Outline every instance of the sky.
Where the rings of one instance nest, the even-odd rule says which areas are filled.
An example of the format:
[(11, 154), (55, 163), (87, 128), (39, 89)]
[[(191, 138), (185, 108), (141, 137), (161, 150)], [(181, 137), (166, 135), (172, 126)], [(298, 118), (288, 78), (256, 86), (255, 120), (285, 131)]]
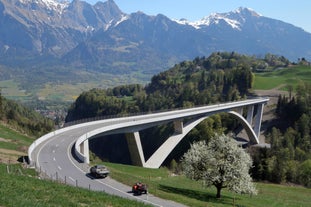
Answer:
[[(299, 27), (311, 33), (311, 0), (113, 0), (123, 12), (128, 14), (140, 11), (148, 15), (153, 15), (162, 14), (172, 19), (178, 19), (185, 18), (191, 21), (196, 21), (201, 19), (206, 16), (208, 16), (213, 13), (223, 13), (232, 11), (240, 7), (246, 7), (254, 10), (263, 16), (283, 21)], [(93, 5), (99, 1), (105, 2), (107, 0), (83, 0)]]

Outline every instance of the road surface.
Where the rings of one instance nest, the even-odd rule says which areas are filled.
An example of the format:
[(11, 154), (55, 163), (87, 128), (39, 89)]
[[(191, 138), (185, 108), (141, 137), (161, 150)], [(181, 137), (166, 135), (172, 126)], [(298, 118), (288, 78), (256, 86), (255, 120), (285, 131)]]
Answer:
[(116, 181), (108, 177), (104, 179), (94, 179), (88, 175), (89, 171), (89, 166), (83, 163), (79, 163), (73, 156), (72, 149), (74, 143), (78, 137), (90, 130), (103, 126), (103, 123), (95, 126), (87, 126), (83, 128), (69, 130), (54, 136), (36, 147), (33, 154), (36, 159), (35, 162), (37, 169), (44, 175), (51, 179), (60, 181), (69, 185), (85, 188), (96, 191), (99, 191), (129, 199), (137, 200), (155, 206), (178, 207), (183, 207), (184, 205), (171, 201), (158, 198), (150, 194), (138, 196), (134, 196), (131, 192), (131, 186), (127, 186)]

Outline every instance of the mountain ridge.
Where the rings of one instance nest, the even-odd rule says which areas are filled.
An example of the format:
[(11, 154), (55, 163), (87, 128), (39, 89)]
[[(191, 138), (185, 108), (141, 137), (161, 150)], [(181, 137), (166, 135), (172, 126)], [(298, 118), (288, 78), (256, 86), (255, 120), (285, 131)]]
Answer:
[(282, 21), (265, 17), (251, 9), (242, 7), (227, 13), (217, 13), (204, 17), (200, 21), (192, 22), (184, 20), (173, 20), (161, 14), (153, 16), (140, 12), (136, 12), (129, 14), (122, 12), (114, 1), (98, 2), (93, 5), (81, 0), (66, 1), (46, 0), (0, 0), (0, 42), (0, 65), (16, 68), (27, 68), (29, 73), (47, 70), (54, 71), (53, 67), (76, 70), (83, 70), (116, 74), (140, 73), (145, 74), (149, 77), (168, 68), (181, 61), (192, 59), (199, 56), (206, 56), (216, 51), (233, 51), (249, 55), (263, 56), (267, 53), (283, 56), (293, 61), (303, 57), (311, 60), (311, 34), (302, 29)]

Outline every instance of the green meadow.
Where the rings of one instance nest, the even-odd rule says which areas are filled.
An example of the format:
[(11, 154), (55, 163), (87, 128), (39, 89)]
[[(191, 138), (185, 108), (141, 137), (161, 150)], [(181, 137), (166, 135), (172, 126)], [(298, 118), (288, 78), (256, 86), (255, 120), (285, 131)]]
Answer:
[(292, 67), (279, 69), (269, 72), (255, 73), (255, 77), (253, 89), (258, 90), (268, 90), (281, 87), (280, 89), (282, 90), (286, 90), (286, 86), (289, 85), (296, 86), (301, 82), (306, 82), (311, 83), (311, 67), (309, 66), (294, 66)]
[[(260, 207), (264, 206), (279, 207), (301, 207), (310, 206), (311, 189), (298, 186), (280, 185), (264, 183), (257, 183), (258, 195), (242, 195), (223, 190), (221, 199), (216, 199), (215, 196), (216, 191), (214, 187), (206, 188), (199, 182), (190, 180), (181, 175), (176, 176), (165, 168), (155, 169), (147, 169), (139, 167), (108, 163), (105, 163), (109, 168), (111, 172), (111, 177), (129, 185), (129, 192), (133, 183), (139, 181), (147, 183), (149, 192), (154, 195), (167, 199), (182, 203), (188, 206), (205, 207), (207, 206), (212, 207)], [(21, 167), (19, 164), (10, 165), (0, 164), (0, 206), (14, 207), (17, 206), (79, 206), (107, 206), (111, 207), (128, 206), (148, 206), (141, 203), (117, 197), (101, 192), (95, 192), (84, 189), (68, 186), (58, 182), (38, 179), (34, 170)]]
[(165, 168), (155, 169), (148, 169), (139, 167), (108, 163), (103, 163), (108, 166), (111, 172), (111, 177), (130, 186), (137, 181), (147, 183), (149, 192), (160, 197), (182, 203), (188, 206), (207, 207), (205, 206), (222, 207), (238, 206), (241, 207), (260, 207), (265, 206), (278, 207), (282, 207), (286, 206), (291, 207), (299, 207), (310, 206), (311, 189), (298, 186), (280, 185), (268, 183), (256, 183), (258, 194), (253, 196), (236, 194), (228, 191), (224, 189), (222, 193), (222, 199), (216, 199), (216, 188), (212, 187), (207, 188), (203, 186), (202, 182), (194, 181), (187, 178), (182, 175), (175, 175)]
[(59, 183), (46, 180), (41, 180), (35, 177), (34, 170), (25, 169), (18, 165), (8, 165), (0, 164), (0, 206), (13, 207), (27, 207), (31, 206), (44, 207), (58, 206), (69, 207), (101, 206), (114, 207), (121, 207), (125, 206), (134, 207), (149, 206), (142, 203), (114, 196), (101, 192), (93, 192), (86, 189), (77, 188)]

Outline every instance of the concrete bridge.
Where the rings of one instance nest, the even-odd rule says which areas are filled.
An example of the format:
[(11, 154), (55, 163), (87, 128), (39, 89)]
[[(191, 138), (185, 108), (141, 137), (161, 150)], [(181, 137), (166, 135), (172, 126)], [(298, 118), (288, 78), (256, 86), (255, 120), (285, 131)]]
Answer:
[[(105, 135), (125, 133), (132, 162), (135, 165), (150, 168), (159, 168), (170, 153), (177, 145), (195, 126), (208, 117), (214, 114), (222, 112), (226, 112), (237, 118), (241, 123), (246, 131), (250, 141), (250, 145), (259, 144), (260, 129), (264, 105), (268, 102), (269, 99), (263, 98), (256, 98), (247, 100), (206, 106), (158, 113), (121, 118), (112, 121), (106, 126), (89, 131), (78, 138), (75, 144), (75, 152), (77, 157), (83, 162), (89, 163), (89, 140), (99, 135)], [(175, 133), (166, 139), (166, 140), (154, 153), (148, 160), (145, 160), (142, 144), (141, 143), (139, 131), (144, 129), (163, 124), (173, 122)], [(246, 117), (243, 116), (243, 110), (247, 109)], [(191, 120), (184, 124), (184, 119)]]
[[(102, 191), (129, 199), (133, 199), (156, 206), (165, 206), (169, 207), (184, 206), (177, 203), (151, 196), (144, 197), (138, 196), (134, 196), (128, 193), (130, 187), (113, 180), (108, 177), (100, 180), (92, 179), (88, 176), (89, 170), (89, 154), (88, 143), (89, 139), (94, 139), (99, 135), (125, 133), (133, 164), (151, 168), (158, 168), (174, 148), (183, 138), (189, 131), (206, 118), (216, 113), (225, 112), (231, 114), (239, 119), (246, 130), (251, 144), (255, 144), (259, 143), (259, 135), (264, 105), (269, 101), (265, 98), (256, 98), (247, 100), (186, 109), (144, 115), (110, 119), (89, 122), (65, 127), (47, 134), (34, 141), (31, 145), (28, 150), (30, 165), (35, 167), (42, 176), (77, 187), (82, 187), (91, 190)], [(142, 146), (140, 142), (139, 132), (143, 129), (171, 122), (169, 123), (174, 123), (175, 131), (149, 159), (145, 160)]]
[[(255, 98), (246, 100), (198, 107), (143, 115), (103, 120), (85, 123), (63, 128), (50, 133), (36, 140), (30, 147), (28, 152), (30, 161), (32, 161), (32, 153), (37, 146), (56, 136), (63, 136), (64, 140), (74, 132), (80, 136), (75, 138), (73, 143), (75, 156), (82, 162), (89, 163), (89, 140), (100, 136), (115, 134), (125, 133), (132, 162), (135, 165), (151, 168), (159, 168), (169, 154), (176, 146), (195, 126), (208, 117), (214, 114), (224, 112), (228, 113), (237, 118), (242, 124), (248, 135), (250, 144), (259, 144), (259, 138), (264, 105), (270, 100), (266, 98)], [(173, 122), (175, 131), (154, 153), (148, 160), (145, 160), (139, 132), (144, 129), (168, 123)], [(186, 118), (187, 123), (183, 123)]]

